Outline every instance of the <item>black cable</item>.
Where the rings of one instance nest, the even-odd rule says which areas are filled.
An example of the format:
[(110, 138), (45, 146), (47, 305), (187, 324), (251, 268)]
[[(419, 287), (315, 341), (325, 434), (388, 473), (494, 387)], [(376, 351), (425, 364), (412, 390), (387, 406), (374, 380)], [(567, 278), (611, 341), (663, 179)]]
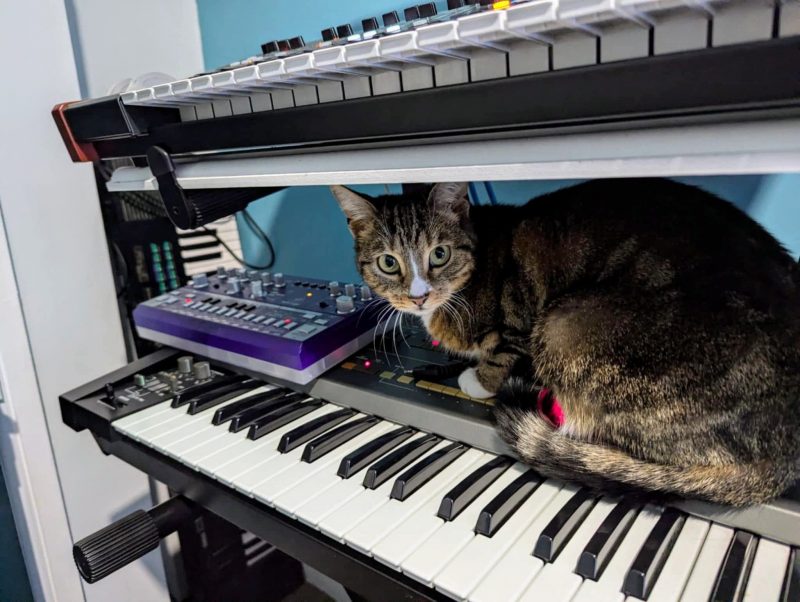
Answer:
[(206, 226), (200, 227), (209, 235), (213, 237), (221, 246), (225, 248), (232, 257), (240, 264), (248, 268), (256, 270), (263, 270), (271, 268), (275, 260), (264, 266), (261, 266), (249, 263), (235, 253), (224, 240), (222, 240), (216, 232), (207, 228)]
[(251, 230), (258, 238), (260, 238), (269, 251), (270, 256), (270, 260), (267, 266), (260, 269), (266, 269), (270, 268), (274, 265), (276, 256), (274, 248), (271, 241), (268, 236), (260, 227), (246, 208), (242, 212), (244, 218)]

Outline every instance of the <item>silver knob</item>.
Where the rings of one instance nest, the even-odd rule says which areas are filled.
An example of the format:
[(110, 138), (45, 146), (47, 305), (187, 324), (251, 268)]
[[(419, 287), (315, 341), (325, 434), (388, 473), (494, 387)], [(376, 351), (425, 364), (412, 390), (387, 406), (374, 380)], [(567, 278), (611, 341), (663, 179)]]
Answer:
[(204, 288), (208, 288), (208, 278), (206, 274), (198, 274), (192, 277), (192, 286), (197, 289)]
[(223, 281), (227, 279), (228, 278), (228, 274), (225, 267), (220, 265), (217, 269), (217, 275), (219, 280)]
[(328, 287), (330, 292), (330, 296), (337, 297), (341, 294), (341, 287), (338, 281), (330, 281)]
[(259, 273), (255, 270), (248, 270), (247, 274), (249, 279), (251, 280), (255, 280), (259, 278)]
[(188, 374), (192, 373), (194, 358), (191, 356), (180, 356), (177, 361), (178, 371), (181, 374)]
[(342, 295), (336, 298), (336, 309), (338, 314), (345, 314), (352, 313), (355, 309), (354, 301), (352, 297), (346, 295)]
[(226, 293), (230, 295), (237, 294), (241, 291), (241, 285), (239, 279), (234, 277), (230, 277), (228, 281)]
[(251, 296), (254, 298), (261, 298), (263, 295), (263, 283), (259, 280), (251, 280)]
[(209, 362), (204, 361), (194, 363), (193, 370), (194, 375), (195, 379), (200, 380), (205, 380), (211, 378), (211, 371)]
[(263, 284), (268, 286), (272, 284), (272, 276), (271, 272), (266, 271), (268, 272), (262, 272), (261, 275), (261, 280)]
[(278, 288), (282, 288), (286, 286), (285, 281), (284, 274), (279, 272), (276, 272), (273, 277), (274, 285)]
[(360, 289), (360, 294), (362, 302), (363, 301), (369, 301), (373, 298), (372, 295), (371, 289), (366, 285), (362, 285)]
[(351, 297), (355, 297), (356, 292), (354, 284), (346, 284), (344, 288), (344, 294)]

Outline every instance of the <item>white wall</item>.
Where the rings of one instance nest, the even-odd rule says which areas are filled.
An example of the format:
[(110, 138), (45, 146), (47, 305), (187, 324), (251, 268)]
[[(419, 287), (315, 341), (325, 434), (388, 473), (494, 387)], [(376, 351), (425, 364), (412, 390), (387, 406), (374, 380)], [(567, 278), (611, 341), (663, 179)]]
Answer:
[[(7, 255), (0, 254), (0, 379), (6, 401), (0, 405), (0, 450), (34, 591), (38, 599), (69, 601), (165, 601), (161, 562), (156, 554), (94, 585), (81, 584), (71, 558), (70, 543), (139, 507), (150, 506), (146, 477), (122, 462), (103, 456), (88, 433), (75, 434), (61, 422), (57, 395), (123, 365), (126, 359), (98, 200), (91, 166), (71, 164), (49, 112), (56, 103), (81, 97), (66, 8), (63, 0), (0, 1), (0, 69), (8, 86), (0, 101), (0, 206), (6, 234), (0, 241)], [(72, 29), (79, 34), (81, 69), (91, 95), (100, 95), (118, 79), (156, 69), (186, 73), (198, 69), (201, 63), (194, 2), (189, 0), (121, 2), (79, 0)]]
[(195, 0), (64, 0), (70, 18), (82, 92), (89, 97), (105, 96), (111, 87), (121, 80), (138, 76), (150, 72), (161, 72), (180, 78), (202, 71), (203, 65), (197, 10)]

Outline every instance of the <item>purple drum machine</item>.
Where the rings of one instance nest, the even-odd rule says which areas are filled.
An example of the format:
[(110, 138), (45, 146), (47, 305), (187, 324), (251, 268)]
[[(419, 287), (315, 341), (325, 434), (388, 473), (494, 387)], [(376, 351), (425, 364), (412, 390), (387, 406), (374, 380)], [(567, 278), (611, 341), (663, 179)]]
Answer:
[(244, 269), (228, 270), (220, 267), (214, 275), (196, 275), (190, 284), (141, 303), (132, 313), (138, 334), (143, 338), (298, 384), (305, 384), (357, 351), (372, 340), (378, 310), (368, 307), (374, 298), (368, 287)]

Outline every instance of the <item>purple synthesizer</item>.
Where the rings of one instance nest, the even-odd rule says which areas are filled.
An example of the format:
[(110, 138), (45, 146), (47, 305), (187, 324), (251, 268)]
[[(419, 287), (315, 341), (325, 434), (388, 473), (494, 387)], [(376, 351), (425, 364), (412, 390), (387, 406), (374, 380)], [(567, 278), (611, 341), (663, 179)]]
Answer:
[(190, 284), (142, 303), (133, 312), (137, 333), (143, 338), (299, 384), (305, 384), (337, 364), (372, 340), (377, 314), (377, 302), (372, 308), (373, 296), (368, 287), (241, 269), (229, 270), (220, 267), (214, 275), (196, 275)]

